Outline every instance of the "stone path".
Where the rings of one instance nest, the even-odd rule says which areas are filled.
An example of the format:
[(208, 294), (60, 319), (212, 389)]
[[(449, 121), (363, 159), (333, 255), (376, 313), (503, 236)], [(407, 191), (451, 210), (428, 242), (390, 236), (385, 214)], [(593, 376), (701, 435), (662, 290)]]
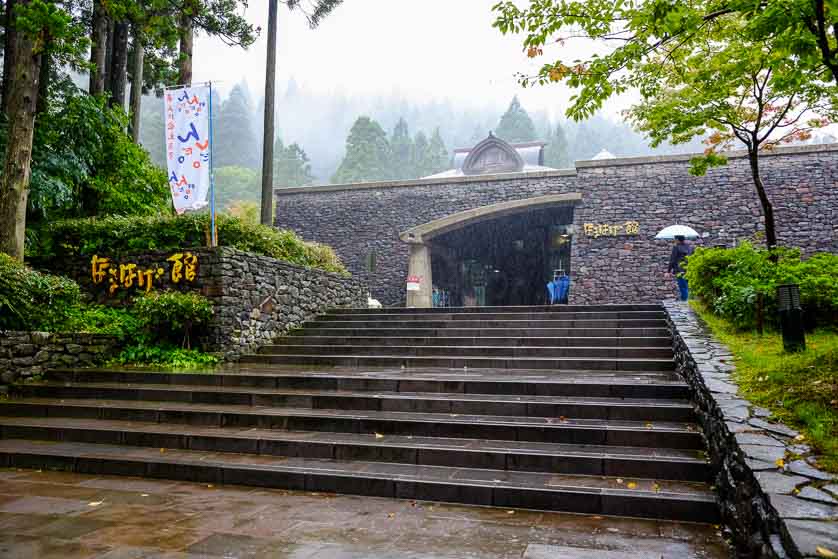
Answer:
[(729, 557), (728, 548), (713, 525), (508, 510), (413, 501), (274, 490), (121, 477), (80, 475), (71, 473), (8, 469), (0, 471), (0, 558), (191, 559), (202, 558), (363, 559), (467, 559), (541, 559), (718, 558)]

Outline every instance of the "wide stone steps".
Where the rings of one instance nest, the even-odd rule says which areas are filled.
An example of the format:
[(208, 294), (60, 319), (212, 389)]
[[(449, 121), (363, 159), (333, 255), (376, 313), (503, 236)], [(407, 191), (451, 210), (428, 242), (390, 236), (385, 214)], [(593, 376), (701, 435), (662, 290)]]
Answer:
[(665, 316), (658, 305), (575, 306), (435, 309), (346, 309), (328, 313), (242, 359), (237, 365), (210, 372), (173, 372), (117, 368), (51, 370), (42, 381), (15, 385), (13, 397), (0, 403), (0, 466), (66, 469), (83, 473), (131, 475), (499, 506), (716, 523), (719, 515), (709, 483), (713, 476), (687, 384), (676, 374)]
[(587, 475), (690, 481), (710, 481), (711, 467), (702, 451), (618, 446), (532, 443), (524, 444), (508, 441), (390, 435), (297, 431), (282, 431), (258, 428), (190, 426), (126, 421), (49, 418), (0, 417), (0, 433), (4, 439), (28, 439), (69, 442), (89, 442), (158, 448), (258, 454), (276, 456), (403, 463), (407, 464)]
[(691, 397), (688, 385), (673, 372), (653, 371), (620, 372), (579, 370), (545, 371), (479, 369), (459, 370), (432, 368), (421, 368), (406, 370), (361, 370), (350, 368), (330, 368), (326, 370), (302, 370), (297, 367), (254, 366), (240, 366), (234, 371), (218, 371), (213, 374), (122, 369), (62, 369), (46, 372), (45, 378), (52, 381), (86, 383), (99, 382), (129, 384), (141, 383), (194, 386), (284, 388), (318, 390), (362, 390), (372, 392), (411, 392), (599, 397), (685, 399)]
[(0, 440), (0, 465), (8, 467), (48, 467), (90, 474), (115, 473), (147, 477), (273, 487), (298, 490), (348, 493), (373, 496), (545, 510), (555, 510), (591, 514), (632, 516), (714, 522), (719, 518), (713, 494), (705, 483), (565, 475), (561, 474), (389, 463), (208, 452), (175, 449), (162, 452), (155, 448), (129, 447), (117, 445), (16, 440)]
[(61, 399), (93, 399), (155, 401), (232, 405), (267, 406), (322, 409), (396, 411), (453, 414), (484, 414), (532, 417), (569, 417), (585, 419), (612, 419), (678, 421), (688, 422), (696, 420), (691, 402), (681, 400), (488, 394), (386, 392), (331, 390), (280, 389), (237, 387), (203, 387), (140, 383), (136, 384), (116, 383), (75, 383), (45, 382), (19, 385), (16, 392), (25, 397)]
[(671, 348), (663, 347), (635, 347), (631, 348), (613, 347), (548, 347), (538, 346), (444, 345), (394, 345), (328, 344), (320, 345), (284, 343), (260, 347), (259, 353), (263, 355), (346, 355), (369, 356), (387, 355), (404, 356), (427, 356), (494, 357), (511, 358), (524, 357), (559, 358), (569, 357), (624, 358), (644, 358), (671, 359)]
[(699, 430), (693, 423), (684, 422), (588, 419), (464, 414), (445, 414), (429, 412), (414, 412), (297, 408), (270, 406), (228, 405), (156, 401), (36, 398), (31, 397), (0, 402), (0, 416), (63, 417), (219, 426), (247, 426), (276, 429), (391, 434), (418, 436), (493, 439), (497, 440), (584, 444), (610, 444), (626, 446), (645, 446), (690, 449), (700, 449), (703, 443)]
[(420, 356), (414, 355), (389, 355), (380, 353), (363, 355), (345, 354), (321, 355), (313, 354), (254, 354), (241, 356), (240, 362), (244, 364), (260, 363), (264, 364), (365, 367), (437, 367), (457, 369), (464, 368), (527, 369), (548, 369), (552, 370), (579, 369), (618, 371), (643, 371), (647, 370), (666, 371), (674, 371), (674, 362), (672, 358), (632, 358), (536, 357), (483, 357), (476, 353), (468, 356), (455, 355)]
[(531, 347), (579, 347), (584, 348), (597, 347), (618, 348), (649, 347), (671, 349), (671, 339), (665, 336), (653, 337), (543, 337), (520, 336), (502, 337), (477, 336), (473, 337), (435, 336), (339, 336), (295, 335), (276, 339), (274, 345), (263, 346), (264, 350), (280, 345), (342, 345), (377, 346), (438, 346)]

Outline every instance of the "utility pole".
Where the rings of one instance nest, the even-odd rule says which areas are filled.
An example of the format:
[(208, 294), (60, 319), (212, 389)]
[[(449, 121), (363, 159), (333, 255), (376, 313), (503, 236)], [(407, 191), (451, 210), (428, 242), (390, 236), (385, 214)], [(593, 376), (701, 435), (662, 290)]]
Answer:
[(273, 222), (272, 210), (273, 190), (273, 162), (275, 115), (276, 49), (278, 0), (269, 0), (268, 40), (265, 85), (265, 95), (262, 175), (261, 206), (260, 223), (270, 226)]

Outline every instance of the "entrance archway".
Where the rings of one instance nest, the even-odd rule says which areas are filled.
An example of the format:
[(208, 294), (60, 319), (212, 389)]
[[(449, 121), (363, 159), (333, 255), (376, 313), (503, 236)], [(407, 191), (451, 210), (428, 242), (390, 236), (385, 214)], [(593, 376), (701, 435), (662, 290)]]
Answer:
[[(409, 252), (407, 306), (416, 307), (433, 307), (433, 289), (437, 278), (453, 304), (480, 305), (538, 304), (544, 295), (544, 287), (554, 269), (569, 271), (569, 244), (573, 229), (573, 209), (583, 198), (578, 192), (542, 196), (493, 204), (460, 212), (408, 229), (400, 235), (401, 240), (409, 244)], [(448, 269), (448, 277), (434, 278), (434, 267), (438, 272)], [(458, 271), (453, 277), (450, 272), (453, 268)]]

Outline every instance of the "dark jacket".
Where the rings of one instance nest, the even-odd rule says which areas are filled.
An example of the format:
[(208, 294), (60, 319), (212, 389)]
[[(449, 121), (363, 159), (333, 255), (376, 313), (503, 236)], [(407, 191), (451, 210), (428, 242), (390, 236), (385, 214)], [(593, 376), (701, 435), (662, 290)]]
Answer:
[(694, 247), (691, 245), (684, 243), (679, 243), (674, 245), (671, 253), (668, 267), (668, 271), (672, 273), (681, 274), (685, 272), (682, 264), (685, 258), (693, 253)]

